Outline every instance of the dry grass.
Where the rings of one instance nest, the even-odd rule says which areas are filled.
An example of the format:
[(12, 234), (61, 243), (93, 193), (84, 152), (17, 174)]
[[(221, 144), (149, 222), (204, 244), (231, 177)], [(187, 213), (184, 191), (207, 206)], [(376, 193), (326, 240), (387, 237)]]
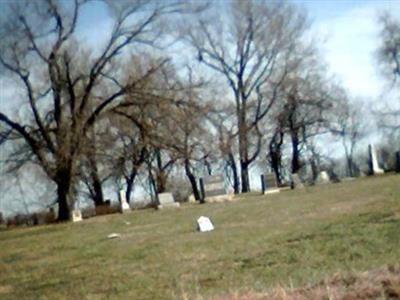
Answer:
[(331, 278), (323, 280), (316, 284), (310, 286), (292, 289), (283, 287), (275, 288), (272, 291), (264, 293), (249, 292), (243, 293), (232, 293), (228, 295), (212, 298), (215, 300), (306, 300), (310, 299), (317, 300), (365, 300), (388, 299), (400, 299), (400, 266), (397, 265), (359, 273), (347, 274), (336, 274)]
[[(385, 265), (396, 265), (400, 260), (400, 175), (389, 175), (376, 178), (369, 178), (338, 184), (312, 187), (299, 191), (289, 191), (274, 195), (263, 196), (253, 193), (231, 203), (206, 204), (202, 205), (191, 204), (183, 205), (180, 209), (163, 211), (145, 210), (124, 214), (102, 216), (75, 223), (41, 226), (0, 231), (0, 299), (237, 299), (270, 299), (264, 297), (293, 297), (287, 299), (298, 299), (304, 293), (304, 299), (312, 299), (321, 294), (321, 299), (335, 296), (342, 297), (366, 290), (367, 285), (379, 289), (384, 276), (388, 275), (388, 288), (382, 291), (397, 290), (398, 266), (393, 271), (380, 269)], [(201, 215), (210, 216), (216, 226), (216, 231), (204, 234), (197, 232), (195, 221)], [(114, 232), (122, 235), (120, 239), (107, 240), (107, 235)], [(345, 286), (354, 275), (356, 279), (351, 286)]]

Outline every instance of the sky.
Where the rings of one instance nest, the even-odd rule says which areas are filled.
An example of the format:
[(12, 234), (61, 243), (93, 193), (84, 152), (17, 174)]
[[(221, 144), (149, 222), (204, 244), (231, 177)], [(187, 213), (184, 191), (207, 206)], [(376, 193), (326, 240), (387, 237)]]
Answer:
[[(380, 97), (384, 97), (382, 93), (385, 82), (378, 70), (375, 54), (379, 41), (379, 28), (377, 21), (379, 13), (386, 10), (392, 13), (396, 18), (400, 18), (400, 0), (289, 0), (306, 9), (311, 22), (311, 31), (321, 43), (321, 53), (329, 67), (328, 69), (331, 73), (346, 89), (351, 97), (366, 102), (373, 102)], [(84, 18), (82, 24), (88, 30), (82, 30), (83, 37), (90, 42), (97, 43), (104, 39), (111, 26), (103, 5), (89, 4), (83, 11)], [(94, 25), (97, 29), (93, 32)]]
[[(392, 13), (395, 18), (400, 18), (400, 0), (382, 0), (378, 1), (354, 0), (349, 1), (341, 0), (332, 1), (328, 0), (292, 0), (290, 1), (304, 7), (312, 21), (311, 30), (314, 35), (324, 42), (321, 48), (321, 53), (329, 67), (329, 71), (347, 90), (351, 97), (372, 104), (384, 96), (382, 93), (385, 82), (379, 73), (374, 55), (379, 43), (379, 28), (377, 24), (378, 13), (387, 10)], [(106, 38), (105, 33), (110, 27), (106, 12), (102, 6), (94, 2), (85, 8), (82, 15), (83, 19), (81, 26), (88, 29), (82, 31), (82, 37), (94, 44), (99, 43)], [(8, 82), (0, 77), (0, 110), (8, 110), (9, 106), (7, 99), (12, 97), (14, 91), (7, 89)], [(46, 187), (38, 187), (38, 183), (26, 181), (25, 194), (33, 190), (33, 194), (42, 194)], [(6, 210), (5, 197), (0, 203), (0, 211)], [(1, 3), (5, 4), (7, 0), (0, 0), (0, 9)], [(253, 178), (258, 182), (258, 177)], [(8, 195), (15, 195), (14, 192)]]
[(334, 1), (315, 0), (311, 1), (294, 1), (308, 10), (309, 15), (313, 21), (312, 30), (318, 35), (320, 39), (327, 39), (322, 47), (322, 54), (329, 66), (329, 70), (339, 79), (352, 97), (356, 97), (366, 101), (372, 101), (381, 96), (383, 86), (385, 82), (379, 73), (375, 56), (376, 49), (379, 44), (379, 26), (377, 26), (377, 19), (380, 12), (387, 10), (393, 14), (396, 18), (400, 18), (400, 0), (386, 0), (376, 1), (356, 0), (348, 1), (340, 0)]

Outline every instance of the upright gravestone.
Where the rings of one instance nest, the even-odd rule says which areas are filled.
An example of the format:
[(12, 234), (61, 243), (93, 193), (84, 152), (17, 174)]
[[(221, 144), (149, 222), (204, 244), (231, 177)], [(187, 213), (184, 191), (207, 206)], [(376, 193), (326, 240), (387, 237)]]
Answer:
[(318, 176), (317, 179), (317, 183), (320, 184), (325, 184), (330, 183), (330, 178), (327, 172), (325, 171), (321, 171)]
[(214, 230), (214, 226), (210, 219), (207, 217), (201, 216), (197, 221), (197, 227), (200, 232), (206, 232)]
[(171, 208), (180, 207), (180, 205), (179, 203), (174, 201), (173, 195), (170, 193), (160, 193), (159, 195), (158, 193), (159, 205), (156, 207), (159, 209), (167, 208)]
[(271, 173), (267, 174), (266, 174), (261, 177), (264, 182), (262, 182), (263, 192), (265, 194), (269, 194), (276, 193), (280, 192), (280, 189), (278, 187), (278, 186), (275, 175)]
[(397, 151), (396, 154), (396, 172), (400, 173), (400, 151)]
[(128, 212), (130, 211), (130, 207), (129, 204), (126, 199), (126, 195), (124, 190), (120, 190), (119, 197), (120, 195), (120, 209), (121, 213)]
[(232, 201), (232, 194), (228, 194), (225, 189), (224, 184), (224, 180), (222, 175), (212, 175), (214, 176), (209, 176), (205, 178), (204, 179), (204, 201), (209, 203), (214, 202)]
[(292, 189), (299, 188), (304, 188), (304, 186), (298, 174), (297, 173), (293, 173), (291, 177), (291, 187)]
[(369, 173), (372, 175), (376, 175), (383, 174), (384, 172), (384, 170), (379, 167), (376, 151), (374, 147), (370, 144), (368, 147), (369, 157), (369, 162), (368, 160), (369, 168)]
[(72, 222), (77, 222), (82, 221), (82, 214), (80, 209), (78, 208), (76, 208), (72, 210), (71, 214), (71, 218)]

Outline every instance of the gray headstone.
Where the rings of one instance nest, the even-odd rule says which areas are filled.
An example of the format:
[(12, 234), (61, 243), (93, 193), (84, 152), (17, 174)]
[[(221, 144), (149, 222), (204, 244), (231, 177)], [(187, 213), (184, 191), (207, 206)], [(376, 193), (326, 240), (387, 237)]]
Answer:
[(383, 174), (384, 172), (384, 170), (379, 167), (379, 165), (375, 148), (374, 147), (371, 143), (368, 147), (369, 153), (369, 171), (371, 175), (376, 175)]
[(172, 194), (170, 193), (159, 193), (158, 196), (159, 202), (158, 209), (173, 207), (179, 207), (180, 205), (179, 203), (175, 202)]
[(275, 175), (271, 173), (264, 175), (265, 185), (265, 191), (264, 193), (266, 194), (280, 192), (280, 190), (278, 187), (278, 186)]
[(304, 186), (298, 174), (297, 173), (293, 173), (291, 177), (292, 182), (291, 183), (292, 188), (304, 188)]
[(228, 200), (232, 200), (232, 195), (228, 194), (227, 193), (225, 189), (224, 183), (224, 179), (222, 175), (212, 175), (214, 176), (209, 176), (204, 178), (204, 186), (205, 198), (205, 202), (216, 202)]

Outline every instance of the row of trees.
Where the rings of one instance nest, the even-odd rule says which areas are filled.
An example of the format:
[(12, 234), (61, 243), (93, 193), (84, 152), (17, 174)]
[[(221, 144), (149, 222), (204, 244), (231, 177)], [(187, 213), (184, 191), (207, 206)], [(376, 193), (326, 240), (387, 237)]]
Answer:
[[(190, 184), (195, 198), (200, 198), (196, 175), (212, 173), (215, 168), (224, 167), (236, 193), (250, 191), (249, 168), (261, 159), (267, 159), (279, 182), (283, 180), (283, 147), (291, 145), (290, 172), (297, 173), (303, 166), (308, 152), (314, 176), (318, 173), (320, 163), (314, 138), (331, 132), (342, 138), (346, 153), (349, 175), (353, 174), (354, 163), (352, 159), (356, 144), (362, 133), (356, 109), (349, 102), (345, 92), (328, 76), (316, 47), (316, 42), (309, 34), (306, 14), (295, 6), (285, 2), (234, 1), (227, 3), (217, 3), (212, 7), (169, 1), (105, 1), (99, 4), (108, 9), (113, 25), (106, 41), (91, 47), (80, 39), (80, 10), (91, 1), (76, 0), (69, 2), (44, 0), (11, 3), (1, 21), (0, 42), (0, 76), (15, 79), (12, 98), (6, 101), (16, 102), (20, 108), (19, 115), (0, 111), (0, 144), (11, 154), (5, 162), (9, 172), (29, 162), (38, 165), (56, 186), (59, 220), (66, 220), (83, 187), (96, 206), (104, 204), (104, 188), (111, 185), (125, 189), (128, 202), (138, 178), (145, 178), (153, 195), (167, 190), (169, 172), (181, 167)], [(183, 62), (169, 55), (165, 43), (175, 40), (174, 47), (190, 51), (192, 60)], [(191, 26), (182, 26), (181, 21)]]

